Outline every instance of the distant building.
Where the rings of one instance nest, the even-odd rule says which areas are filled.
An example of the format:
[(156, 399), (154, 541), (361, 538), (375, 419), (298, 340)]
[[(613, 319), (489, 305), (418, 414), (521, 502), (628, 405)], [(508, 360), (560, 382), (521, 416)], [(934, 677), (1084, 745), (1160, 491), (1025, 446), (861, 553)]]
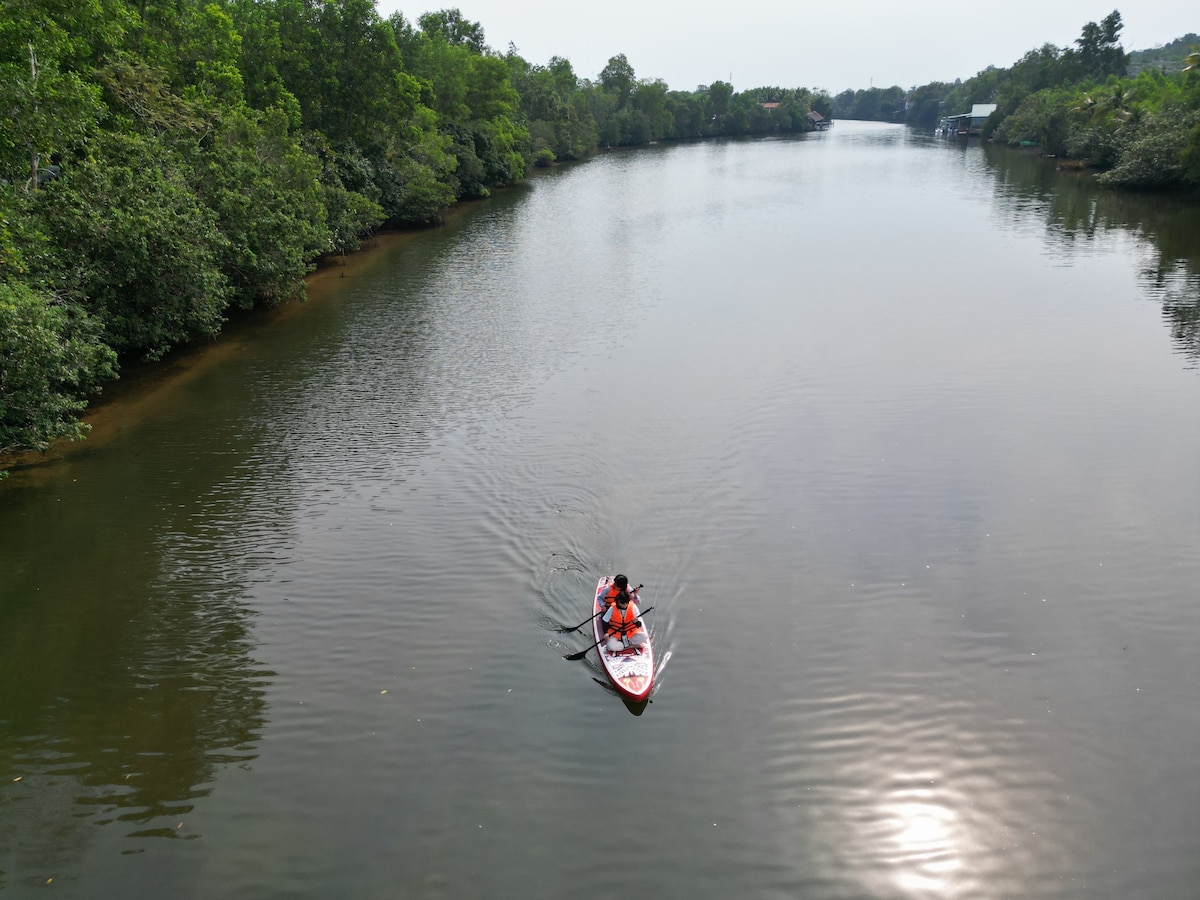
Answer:
[(964, 136), (980, 135), (985, 120), (997, 109), (997, 104), (973, 104), (971, 112), (943, 117), (940, 128), (941, 133), (946, 134)]
[(771, 101), (773, 102), (763, 102), (759, 104), (766, 112), (770, 113), (781, 106), (780, 102)]
[(810, 110), (808, 117), (817, 130), (827, 130), (830, 126), (831, 122), (818, 112), (814, 110)]

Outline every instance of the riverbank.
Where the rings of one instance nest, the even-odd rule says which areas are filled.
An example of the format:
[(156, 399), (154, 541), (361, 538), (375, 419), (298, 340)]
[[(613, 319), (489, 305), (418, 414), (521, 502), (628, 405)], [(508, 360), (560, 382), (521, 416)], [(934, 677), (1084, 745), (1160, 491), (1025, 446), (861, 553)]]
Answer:
[[(315, 269), (304, 277), (305, 298), (285, 301), (273, 307), (257, 306), (249, 310), (230, 309), (219, 334), (212, 339), (180, 347), (151, 362), (133, 362), (123, 366), (118, 379), (107, 382), (78, 418), (90, 429), (83, 439), (59, 438), (46, 449), (0, 455), (0, 483), (7, 473), (37, 469), (78, 453), (101, 449), (119, 429), (162, 412), (171, 401), (158, 395), (180, 385), (245, 349), (245, 345), (271, 328), (279, 327), (338, 289), (340, 280), (357, 277), (370, 266), (371, 257), (453, 223), (492, 198), (460, 200), (440, 212), (438, 224), (417, 228), (385, 228), (365, 239), (356, 251), (320, 258)], [(492, 191), (495, 198), (525, 189), (529, 181), (579, 163), (569, 162), (529, 172), (521, 182)]]

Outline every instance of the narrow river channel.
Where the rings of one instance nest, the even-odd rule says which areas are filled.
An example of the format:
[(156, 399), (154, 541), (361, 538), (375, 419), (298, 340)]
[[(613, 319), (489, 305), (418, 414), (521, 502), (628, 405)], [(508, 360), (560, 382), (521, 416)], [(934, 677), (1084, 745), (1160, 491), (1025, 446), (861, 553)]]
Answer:
[[(722, 898), (1184, 898), (1200, 893), (1200, 209), (1165, 198), (1119, 195), (1033, 156), (879, 125), (844, 122), (808, 139), (694, 143), (599, 156), (460, 211), (436, 231), (398, 236), (313, 277), (308, 300), (238, 325), (220, 342), (132, 381), (95, 412), (93, 437), (0, 481), (0, 895), (99, 898)], [(661, 667), (650, 703), (631, 708), (606, 686), (583, 635), (556, 632), (586, 617), (596, 577), (621, 571), (640, 584)]]

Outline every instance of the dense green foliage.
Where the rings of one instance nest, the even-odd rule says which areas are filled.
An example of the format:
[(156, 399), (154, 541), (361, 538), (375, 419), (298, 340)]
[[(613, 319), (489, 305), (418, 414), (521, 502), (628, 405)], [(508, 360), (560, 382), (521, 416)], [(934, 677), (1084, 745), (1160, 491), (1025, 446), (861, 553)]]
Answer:
[(796, 133), (811, 130), (810, 110), (831, 116), (831, 97), (804, 89), (762, 88), (738, 94), (721, 81), (693, 92), (671, 91), (661, 80), (639, 79), (624, 55), (614, 56), (594, 81), (579, 77), (562, 57), (541, 65), (488, 48), (482, 28), (454, 9), (383, 19), (368, 0), (0, 0), (0, 314), (0, 454), (45, 447), (59, 437), (79, 437), (85, 430), (77, 418), (89, 395), (117, 373), (119, 360), (156, 359), (175, 347), (219, 334), (229, 309), (303, 296), (303, 278), (323, 255), (346, 253), (378, 227), (430, 225), (455, 201), (482, 197), (523, 177), (530, 167), (582, 158), (596, 149), (700, 137)]
[(0, 452), (32, 447), (43, 448), (59, 437), (81, 437), (85, 428), (73, 417), (85, 406), (84, 398), (99, 379), (111, 376), (116, 355), (95, 336), (95, 324), (81, 310), (22, 284), (0, 284), (0, 354), (7, 360), (0, 370), (0, 399), (5, 413), (0, 419)]
[(833, 114), (836, 118), (847, 119), (899, 122), (904, 121), (906, 94), (898, 85), (886, 88), (871, 88), (863, 90), (846, 90), (835, 96), (833, 102)]
[(844, 92), (833, 99), (835, 116), (892, 121), (925, 128), (935, 127), (942, 116), (966, 113), (976, 104), (995, 104), (997, 108), (984, 125), (983, 136), (1013, 145), (1038, 145), (1045, 154), (1074, 159), (1102, 171), (1101, 182), (1123, 188), (1196, 190), (1200, 185), (1200, 38), (1190, 34), (1161, 48), (1126, 55), (1119, 42), (1123, 25), (1119, 11), (1113, 11), (1099, 23), (1087, 22), (1072, 47), (1060, 48), (1047, 44), (1028, 53), (1006, 70), (990, 67), (963, 82), (927, 84), (905, 92), (897, 87)]

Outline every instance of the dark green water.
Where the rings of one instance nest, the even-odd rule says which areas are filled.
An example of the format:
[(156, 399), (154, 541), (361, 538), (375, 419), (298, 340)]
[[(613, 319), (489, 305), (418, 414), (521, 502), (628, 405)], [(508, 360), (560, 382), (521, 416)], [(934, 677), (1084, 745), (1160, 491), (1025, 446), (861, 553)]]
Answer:
[[(314, 280), (310, 297), (120, 392), (120, 401), (97, 411), (92, 440), (0, 483), (0, 894), (12, 896), (243, 898), (746, 897), (796, 898), (1193, 897), (1200, 893), (1200, 605), (1200, 213), (1170, 200), (1110, 194), (1041, 160), (882, 126), (843, 123), (810, 140), (699, 144), (601, 156), (470, 208), (438, 231), (393, 239)], [(634, 716), (588, 663), (561, 659), (588, 642), (553, 630), (584, 618), (597, 576), (621, 570), (640, 583), (663, 668), (651, 703)]]

